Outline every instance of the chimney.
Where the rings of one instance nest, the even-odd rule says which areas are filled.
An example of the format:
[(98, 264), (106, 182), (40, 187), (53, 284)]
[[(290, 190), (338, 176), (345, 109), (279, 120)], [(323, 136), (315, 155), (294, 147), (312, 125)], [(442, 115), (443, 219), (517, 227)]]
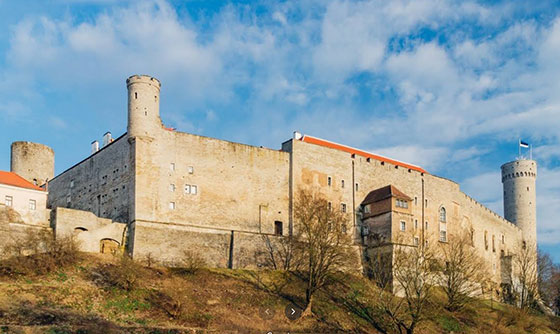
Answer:
[(91, 143), (91, 154), (92, 154), (96, 153), (99, 149), (99, 142), (96, 140)]
[(106, 132), (103, 136), (103, 146), (104, 148), (106, 146), (112, 142), (111, 132)]
[(293, 136), (294, 139), (296, 140), (300, 140), (304, 137), (303, 136), (300, 132), (296, 131), (294, 131)]

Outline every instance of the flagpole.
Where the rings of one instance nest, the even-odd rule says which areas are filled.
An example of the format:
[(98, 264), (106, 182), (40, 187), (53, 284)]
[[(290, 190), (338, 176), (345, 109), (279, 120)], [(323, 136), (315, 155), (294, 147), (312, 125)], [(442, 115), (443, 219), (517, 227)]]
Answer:
[(518, 142), (518, 160), (521, 159), (521, 141), (519, 137)]

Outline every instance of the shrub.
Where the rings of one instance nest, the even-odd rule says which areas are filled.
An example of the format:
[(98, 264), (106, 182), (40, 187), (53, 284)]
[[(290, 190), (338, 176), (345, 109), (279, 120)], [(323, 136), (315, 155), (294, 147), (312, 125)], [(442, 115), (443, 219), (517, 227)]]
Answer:
[(80, 259), (79, 250), (79, 245), (73, 236), (55, 238), (51, 232), (45, 231), (30, 230), (25, 235), (15, 238), (7, 245), (3, 249), (1, 258), (5, 259), (0, 262), (0, 274), (10, 276), (36, 274), (39, 275), (46, 274), (77, 263)]
[(176, 268), (174, 268), (174, 272), (181, 274), (188, 275), (193, 275), (197, 273), (200, 269), (206, 266), (206, 262), (202, 256), (198, 253), (193, 251), (184, 251), (182, 256), (176, 264)]
[(127, 255), (120, 255), (117, 263), (113, 264), (108, 264), (102, 265), (94, 272), (92, 274), (94, 280), (101, 285), (109, 287), (113, 287), (127, 291), (130, 291), (137, 287), (140, 279), (143, 275), (145, 271), (143, 267), (137, 263)]

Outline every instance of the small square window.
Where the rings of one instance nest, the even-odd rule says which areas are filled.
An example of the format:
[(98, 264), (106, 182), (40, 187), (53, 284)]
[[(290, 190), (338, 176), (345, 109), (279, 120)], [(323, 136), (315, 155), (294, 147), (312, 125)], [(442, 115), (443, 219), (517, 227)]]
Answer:
[(29, 209), (32, 210), (36, 210), (36, 201), (34, 200), (29, 200)]
[(400, 230), (402, 231), (406, 231), (406, 223), (405, 221), (401, 221), (400, 224)]
[(171, 210), (175, 210), (175, 206), (176, 208), (175, 202), (169, 202), (169, 209)]
[(174, 192), (175, 192), (176, 187), (175, 186), (174, 184), (170, 184), (169, 187), (169, 191)]
[(9, 207), (12, 207), (13, 205), (13, 197), (11, 196), (5, 196), (5, 205)]
[(185, 185), (184, 191), (186, 194), (190, 194), (191, 190), (191, 186), (187, 184), (188, 185)]
[(187, 169), (189, 174), (193, 174), (194, 172), (194, 167), (192, 166), (188, 166)]
[(346, 205), (347, 204), (343, 203), (341, 205), (341, 211), (344, 213), (346, 213), (346, 209), (347, 211), (346, 206)]
[(196, 185), (192, 185), (191, 188), (191, 194), (196, 195), (197, 193), (197, 187)]

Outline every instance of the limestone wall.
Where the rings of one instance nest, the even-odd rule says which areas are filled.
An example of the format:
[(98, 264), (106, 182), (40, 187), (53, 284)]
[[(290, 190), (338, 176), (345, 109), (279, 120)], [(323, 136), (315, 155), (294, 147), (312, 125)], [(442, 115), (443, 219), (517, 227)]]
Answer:
[(120, 246), (125, 245), (126, 235), (126, 224), (113, 221), (110, 219), (96, 217), (93, 213), (86, 211), (58, 207), (53, 212), (53, 220), (55, 227), (55, 237), (74, 235), (79, 243), (81, 251), (88, 252), (99, 253), (101, 250), (101, 240), (110, 240), (116, 242)]
[(172, 222), (176, 224), (218, 228), (237, 231), (274, 233), (274, 221), (282, 222), (285, 235), (287, 231), (289, 204), (289, 154), (280, 151), (254, 147), (185, 133), (163, 130), (153, 139), (136, 138), (134, 145), (135, 173), (136, 177), (135, 194), (135, 220), (151, 222)]
[(71, 208), (92, 212), (99, 217), (112, 219), (117, 221), (128, 222), (131, 205), (129, 200), (131, 187), (133, 182), (129, 155), (131, 150), (125, 134), (113, 142), (56, 177), (49, 182), (48, 207), (53, 209), (58, 207)]

